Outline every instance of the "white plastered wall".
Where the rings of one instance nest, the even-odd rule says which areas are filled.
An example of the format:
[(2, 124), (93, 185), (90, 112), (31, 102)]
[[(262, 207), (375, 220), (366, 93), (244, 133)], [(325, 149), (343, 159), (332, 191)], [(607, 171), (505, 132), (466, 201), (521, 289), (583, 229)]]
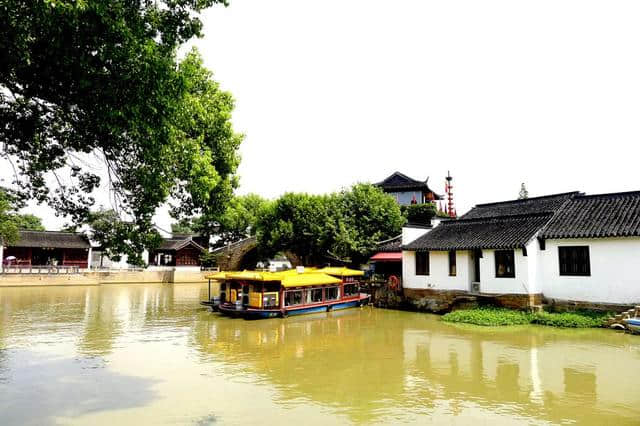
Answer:
[[(542, 292), (545, 297), (554, 299), (600, 303), (640, 304), (640, 238), (634, 237), (626, 238), (576, 239), (547, 240), (545, 250), (540, 251), (539, 262), (539, 280)], [(591, 276), (560, 276), (558, 246), (584, 246), (589, 246)]]
[(426, 276), (415, 274), (415, 252), (411, 251), (403, 251), (403, 284), (404, 288), (421, 289), (450, 290), (459, 290), (466, 291), (470, 289), (471, 274), (473, 263), (469, 261), (470, 252), (465, 250), (456, 251), (456, 276), (449, 276), (449, 260), (447, 251), (429, 251), (430, 265), (430, 274)]
[(531, 259), (534, 259), (536, 255), (531, 248), (536, 244), (530, 243), (527, 247), (527, 256), (523, 256), (523, 249), (514, 249), (514, 256), (515, 278), (502, 278), (496, 277), (495, 268), (495, 250), (483, 250), (483, 256), (480, 260), (480, 270), (481, 274), (480, 289), (481, 293), (506, 294), (535, 294), (537, 286), (535, 284), (536, 280), (535, 276), (536, 274), (535, 267), (530, 268)]

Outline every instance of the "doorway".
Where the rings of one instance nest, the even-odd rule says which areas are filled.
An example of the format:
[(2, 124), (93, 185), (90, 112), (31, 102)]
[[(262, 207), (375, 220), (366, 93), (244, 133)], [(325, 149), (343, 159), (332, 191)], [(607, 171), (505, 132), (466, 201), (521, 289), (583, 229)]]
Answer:
[(471, 254), (473, 268), (471, 276), (470, 291), (473, 292), (480, 292), (481, 273), (480, 266), (480, 260), (482, 257), (482, 250), (473, 250)]

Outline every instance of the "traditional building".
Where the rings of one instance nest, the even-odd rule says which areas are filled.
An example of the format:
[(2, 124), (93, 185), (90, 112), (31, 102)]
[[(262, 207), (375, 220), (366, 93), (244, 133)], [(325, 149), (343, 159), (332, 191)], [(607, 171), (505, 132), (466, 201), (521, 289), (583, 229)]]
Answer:
[(393, 196), (400, 205), (420, 204), (444, 199), (443, 197), (430, 189), (428, 185), (428, 178), (424, 181), (415, 180), (399, 172), (396, 172), (391, 175), (382, 181), (374, 184), (379, 187), (385, 192)]
[(640, 191), (632, 192), (576, 196), (563, 205), (562, 209), (555, 215), (539, 234), (538, 285), (544, 297), (552, 302), (559, 301), (571, 301), (622, 304), (640, 304)]
[(50, 231), (20, 231), (18, 241), (1, 249), (0, 254), (4, 265), (31, 266), (57, 266), (87, 268), (91, 254), (91, 245), (84, 235), (77, 233)]
[(403, 285), (410, 297), (429, 297), (450, 303), (457, 295), (464, 294), (492, 297), (507, 306), (522, 307), (542, 304), (543, 298), (555, 301), (629, 305), (640, 303), (640, 287), (637, 282), (640, 270), (640, 192), (588, 196), (575, 192), (526, 199), (478, 205), (458, 220), (445, 221), (431, 230), (426, 229), (417, 236), (403, 240)]
[(197, 236), (181, 235), (177, 235), (164, 239), (161, 245), (156, 250), (152, 251), (149, 260), (149, 265), (154, 266), (175, 266), (173, 267), (190, 266), (192, 267), (201, 265), (200, 256), (209, 250), (206, 247), (207, 243), (201, 238)]

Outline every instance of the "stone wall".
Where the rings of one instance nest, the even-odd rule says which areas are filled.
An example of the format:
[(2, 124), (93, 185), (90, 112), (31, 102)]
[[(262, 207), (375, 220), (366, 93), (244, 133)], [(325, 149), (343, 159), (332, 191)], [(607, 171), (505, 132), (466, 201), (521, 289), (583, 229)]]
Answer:
[(634, 307), (634, 304), (612, 304), (589, 302), (565, 300), (549, 298), (544, 297), (543, 301), (548, 307), (551, 310), (559, 312), (568, 312), (585, 309), (607, 312), (613, 312), (620, 313), (628, 310)]
[(207, 272), (187, 270), (183, 271), (178, 269), (177, 271), (169, 270), (161, 270), (97, 272), (88, 272), (77, 274), (6, 274), (0, 275), (0, 287), (27, 286), (44, 286), (49, 285), (58, 286), (81, 285), (117, 284), (132, 283), (188, 283), (207, 282), (206, 276), (212, 273)]
[(455, 290), (413, 289), (404, 289), (403, 291), (403, 300), (396, 302), (396, 307), (400, 308), (406, 307), (421, 311), (437, 313), (444, 313), (452, 310), (475, 307), (484, 304), (489, 304), (514, 309), (530, 309), (542, 304), (542, 295), (538, 294), (526, 295), (522, 294), (492, 295), (485, 295), (479, 296), (471, 294), (465, 291)]

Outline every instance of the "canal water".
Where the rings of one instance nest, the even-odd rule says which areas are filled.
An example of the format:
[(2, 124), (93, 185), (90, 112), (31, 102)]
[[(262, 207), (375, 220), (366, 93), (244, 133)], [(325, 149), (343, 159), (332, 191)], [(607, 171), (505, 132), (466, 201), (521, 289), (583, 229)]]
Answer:
[(376, 309), (368, 307), (312, 316), (254, 321), (224, 318), (200, 308), (198, 301), (207, 297), (207, 285), (132, 285), (85, 287), (0, 288), (0, 425), (88, 424), (95, 425), (166, 424), (172, 425), (245, 424), (472, 424), (481, 425), (522, 424), (640, 424), (640, 338), (606, 330), (563, 330), (536, 326), (492, 328), (446, 324), (433, 315)]

